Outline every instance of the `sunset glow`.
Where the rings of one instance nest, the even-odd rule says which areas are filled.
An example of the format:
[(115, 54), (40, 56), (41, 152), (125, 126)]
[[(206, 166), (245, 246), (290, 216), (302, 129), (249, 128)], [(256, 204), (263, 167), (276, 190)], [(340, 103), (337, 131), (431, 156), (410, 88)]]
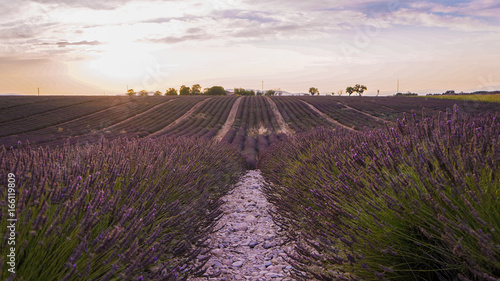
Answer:
[(150, 1), (117, 0), (111, 1), (27, 0), (16, 2), (0, 1), (0, 93), (35, 94), (40, 87), (43, 94), (123, 94), (128, 86), (137, 90), (164, 91), (168, 88), (199, 83), (204, 87), (220, 85), (226, 88), (238, 87), (260, 89), (263, 81), (266, 89), (280, 89), (291, 92), (306, 92), (311, 87), (317, 87), (322, 94), (336, 92), (356, 83), (368, 85), (368, 95), (375, 95), (378, 89), (384, 95), (395, 94), (399, 78), (401, 92), (409, 91), (421, 94), (450, 91), (500, 90), (500, 52), (500, 4), (494, 0), (386, 1), (371, 0), (355, 1), (340, 0), (332, 1), (269, 1), (229, 0), (203, 1)]

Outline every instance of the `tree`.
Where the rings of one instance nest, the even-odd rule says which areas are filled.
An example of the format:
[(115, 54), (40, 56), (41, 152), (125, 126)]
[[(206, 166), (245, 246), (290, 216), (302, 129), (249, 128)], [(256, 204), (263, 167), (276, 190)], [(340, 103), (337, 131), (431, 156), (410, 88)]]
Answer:
[(200, 84), (194, 84), (191, 88), (191, 94), (194, 95), (201, 95), (201, 91), (202, 87), (201, 88)]
[(222, 86), (214, 86), (212, 87), (207, 89), (205, 92), (206, 95), (227, 95), (226, 91), (225, 90)]
[(174, 88), (170, 88), (166, 91), (165, 95), (178, 95), (178, 91)]
[(319, 90), (317, 88), (313, 87), (312, 86), (309, 90), (309, 93), (313, 96), (316, 94), (320, 95), (319, 94)]
[(255, 91), (253, 90), (246, 90), (242, 88), (235, 88), (235, 95), (240, 95), (244, 96), (249, 95), (255, 95)]
[(266, 96), (274, 96), (276, 93), (276, 91), (274, 90), (267, 90), (265, 93)]
[(148, 92), (145, 90), (141, 90), (139, 93), (140, 96), (148, 96)]
[(154, 96), (161, 96), (162, 94), (162, 92), (160, 91), (156, 91), (154, 94)]
[(129, 89), (127, 92), (127, 95), (130, 96), (135, 96), (136, 94), (136, 93), (133, 89)]
[(235, 95), (243, 95), (243, 92), (246, 91), (242, 88), (235, 88), (234, 91)]
[(188, 87), (184, 85), (183, 84), (180, 88), (179, 93), (179, 95), (190, 95), (191, 93), (191, 89)]
[(348, 93), (350, 97), (353, 93), (357, 93), (360, 96), (362, 96), (363, 92), (368, 89), (367, 88), (367, 87), (363, 85), (357, 84), (353, 87), (347, 87), (346, 89), (346, 93)]
[(354, 90), (359, 96), (363, 96), (362, 95), (365, 90), (367, 90), (367, 87), (364, 85), (357, 84), (354, 86)]
[(342, 96), (343, 92), (343, 90), (341, 90), (336, 93), (340, 96)]
[(351, 96), (355, 91), (353, 87), (347, 87), (346, 89), (346, 93), (350, 94), (348, 95)]

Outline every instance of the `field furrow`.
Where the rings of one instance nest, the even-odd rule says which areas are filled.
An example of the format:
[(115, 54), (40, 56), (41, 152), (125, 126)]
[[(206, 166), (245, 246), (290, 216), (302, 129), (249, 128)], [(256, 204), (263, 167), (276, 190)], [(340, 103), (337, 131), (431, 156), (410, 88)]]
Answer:
[(148, 137), (154, 137), (162, 135), (166, 133), (169, 129), (182, 122), (186, 119), (190, 117), (197, 109), (210, 99), (211, 98), (206, 98), (208, 99), (201, 100), (190, 109), (186, 112), (180, 117), (176, 119), (171, 123), (163, 128), (148, 135)]
[(233, 124), (235, 120), (237, 111), (239, 106), (242, 99), (241, 97), (238, 97), (231, 107), (231, 110), (226, 121), (222, 127), (217, 133), (217, 135), (213, 138), (218, 142), (220, 142), (224, 136), (225, 136), (233, 125)]
[(337, 121), (321, 111), (311, 104), (303, 100), (302, 102), (305, 104), (312, 110), (321, 116), (326, 120), (332, 124), (343, 128), (349, 130), (354, 130), (354, 129), (343, 124)]
[(0, 123), (12, 122), (13, 121), (33, 116), (51, 112), (52, 111), (62, 109), (70, 106), (77, 105), (93, 101), (96, 98), (88, 97), (76, 97), (78, 98), (64, 97), (54, 98), (54, 97), (42, 100), (36, 97), (33, 97), (33, 102), (22, 104), (4, 109), (2, 109), (2, 115), (0, 115)]
[(272, 112), (279, 127), (277, 129), (275, 126), (275, 131), (277, 134), (281, 134), (281, 133), (289, 135), (293, 134), (294, 132), (288, 125), (283, 118), (283, 117), (277, 107), (273, 100), (270, 97), (266, 96), (266, 100), (269, 104), (269, 106)]
[(19, 119), (13, 121), (0, 124), (0, 137), (4, 136), (15, 135), (22, 133), (33, 131), (64, 123), (71, 120), (92, 114), (114, 106), (120, 101), (115, 98), (103, 98), (101, 99), (94, 99), (77, 104), (67, 106), (39, 114), (29, 116), (25, 118)]

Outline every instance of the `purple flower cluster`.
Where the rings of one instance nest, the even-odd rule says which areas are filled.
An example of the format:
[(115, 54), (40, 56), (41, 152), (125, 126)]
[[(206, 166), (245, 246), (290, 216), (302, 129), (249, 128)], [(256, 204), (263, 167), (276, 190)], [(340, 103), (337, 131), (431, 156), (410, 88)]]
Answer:
[(270, 184), (266, 187), (267, 198), (278, 207), (276, 219), (288, 227), (290, 236), (297, 241), (297, 247), (292, 255), (296, 269), (320, 280), (500, 280), (500, 124), (498, 116), (489, 114), (473, 117), (462, 115), (455, 110), (432, 118), (419, 118), (414, 114), (397, 121), (393, 127), (360, 132), (322, 129), (289, 138), (272, 145), (260, 159), (259, 166)]
[[(195, 269), (186, 265), (200, 252), (200, 247), (220, 214), (221, 197), (240, 176), (244, 165), (239, 152), (232, 148), (219, 146), (208, 140), (180, 138), (175, 139), (160, 138), (156, 139), (102, 141), (98, 144), (82, 146), (67, 146), (55, 149), (26, 147), (12, 150), (0, 149), (0, 176), (3, 191), (6, 185), (7, 173), (14, 173), (18, 181), (17, 210), (18, 226), (16, 255), (19, 259), (16, 278), (27, 280), (174, 280), (187, 274), (196, 274)], [(0, 227), (5, 228), (5, 200), (0, 200)], [(0, 245), (0, 253), (3, 258), (7, 252), (7, 241), (3, 236)], [(9, 278), (8, 271), (1, 271), (0, 280)]]

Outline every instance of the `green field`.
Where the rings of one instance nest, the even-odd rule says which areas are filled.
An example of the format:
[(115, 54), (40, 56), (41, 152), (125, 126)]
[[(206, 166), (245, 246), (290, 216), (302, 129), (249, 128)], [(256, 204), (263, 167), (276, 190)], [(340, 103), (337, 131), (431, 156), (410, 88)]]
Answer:
[(429, 96), (433, 98), (446, 99), (456, 100), (467, 101), (476, 101), (491, 102), (500, 103), (500, 95), (496, 94), (491, 94), (493, 95), (449, 95), (433, 96)]

